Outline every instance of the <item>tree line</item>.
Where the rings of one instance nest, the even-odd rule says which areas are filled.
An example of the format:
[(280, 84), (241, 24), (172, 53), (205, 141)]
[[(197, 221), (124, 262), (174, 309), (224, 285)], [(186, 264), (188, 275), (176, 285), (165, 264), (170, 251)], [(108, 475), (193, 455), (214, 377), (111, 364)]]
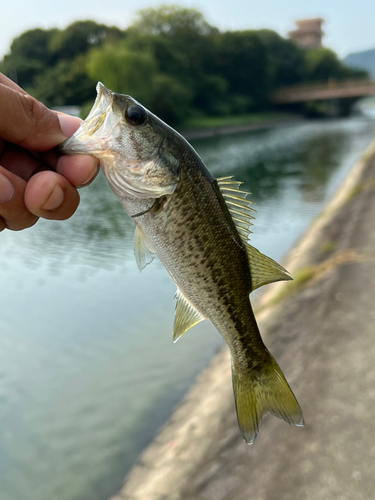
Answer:
[(49, 106), (79, 105), (88, 110), (95, 97), (95, 85), (98, 80), (117, 92), (131, 95), (167, 122), (176, 125), (190, 117), (231, 115), (270, 110), (269, 94), (277, 88), (301, 83), (367, 77), (366, 72), (349, 68), (340, 62), (336, 54), (328, 48), (300, 49), (291, 40), (285, 39), (272, 30), (221, 31), (208, 23), (200, 12), (194, 9), (165, 5), (158, 8), (151, 8), (140, 11), (132, 25), (125, 30), (88, 20), (75, 22), (64, 29), (33, 29), (25, 32), (13, 40), (9, 52), (1, 62), (1, 70), (31, 94)]

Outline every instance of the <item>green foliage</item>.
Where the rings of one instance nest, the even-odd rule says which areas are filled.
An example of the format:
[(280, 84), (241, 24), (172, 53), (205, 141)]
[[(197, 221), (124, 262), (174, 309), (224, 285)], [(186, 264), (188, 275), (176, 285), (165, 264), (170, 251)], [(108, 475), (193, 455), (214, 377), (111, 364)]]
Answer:
[(57, 30), (53, 29), (52, 30), (34, 29), (25, 32), (13, 40), (10, 50), (10, 54), (5, 56), (3, 62), (2, 71), (18, 83), (21, 87), (28, 87), (32, 86), (34, 78), (41, 73), (50, 65), (51, 53), (49, 48), (51, 39), (55, 34)]
[(185, 38), (189, 34), (204, 36), (217, 32), (217, 28), (210, 26), (204, 18), (203, 14), (194, 9), (188, 8), (184, 8), (174, 5), (163, 5), (158, 8), (150, 8), (139, 11), (137, 18), (130, 29), (135, 31), (140, 35), (155, 35), (153, 36), (165, 35), (171, 37)]
[(149, 108), (158, 116), (170, 124), (177, 124), (182, 122), (186, 117), (190, 116), (191, 112), (192, 94), (187, 86), (180, 82), (178, 79), (171, 76), (160, 73), (155, 75), (152, 84), (153, 91), (152, 96), (152, 102), (150, 102)]
[(56, 30), (50, 44), (50, 50), (52, 54), (53, 61), (57, 61), (62, 59), (67, 60), (73, 60), (77, 55), (86, 53), (92, 47), (99, 46), (108, 41), (112, 42), (123, 38), (124, 34), (118, 27), (111, 27), (88, 20), (86, 21), (77, 21), (70, 25), (64, 30)]
[(85, 56), (81, 55), (73, 61), (60, 60), (56, 65), (46, 69), (43, 73), (37, 76), (34, 83), (33, 95), (50, 107), (68, 105), (74, 105), (90, 100), (94, 100), (96, 95), (95, 88), (96, 80), (92, 80), (85, 70)]
[(267, 96), (270, 89), (270, 82), (268, 78), (268, 72), (267, 53), (256, 31), (242, 31), (228, 32), (218, 35), (217, 41), (216, 67), (221, 77), (225, 79), (228, 85), (228, 95), (237, 102), (243, 101), (244, 105), (240, 112), (245, 113), (253, 109), (261, 109), (267, 107)]
[(108, 44), (101, 49), (93, 50), (89, 54), (86, 66), (89, 76), (94, 80), (100, 80), (107, 86), (119, 92), (131, 95), (163, 119), (171, 123), (177, 123), (188, 114), (192, 99), (192, 95), (188, 88), (176, 78), (159, 71), (157, 61), (153, 53), (138, 49), (129, 48), (126, 42), (115, 45)]
[(274, 31), (262, 29), (257, 32), (257, 33), (266, 50), (268, 61), (268, 75), (270, 87), (274, 89), (285, 86), (297, 84), (303, 80), (305, 72), (305, 53), (294, 43), (290, 40), (284, 39)]
[(306, 82), (367, 76), (364, 71), (349, 69), (341, 63), (334, 52), (324, 48), (304, 50), (270, 30), (253, 30), (221, 32), (207, 22), (201, 12), (194, 9), (171, 5), (141, 10), (132, 25), (125, 31), (89, 20), (74, 22), (64, 29), (35, 29), (24, 32), (13, 41), (9, 53), (2, 62), (2, 71), (39, 99), (50, 106), (65, 105), (85, 105), (85, 114), (95, 98), (95, 84), (99, 80), (115, 91), (131, 95), (167, 122), (175, 125), (188, 120), (263, 112), (270, 108), (268, 97), (271, 91), (279, 87)]
[[(161, 74), (170, 77), (164, 81), (174, 82), (172, 87), (176, 96), (180, 96), (173, 107), (182, 106), (189, 102), (194, 111), (200, 113), (213, 113), (217, 106), (219, 97), (226, 91), (226, 82), (217, 75), (213, 74), (214, 68), (211, 61), (214, 50), (214, 36), (218, 34), (218, 30), (207, 23), (202, 14), (194, 9), (188, 9), (175, 6), (162, 6), (158, 9), (147, 9), (139, 12), (136, 21), (127, 31), (127, 43), (136, 50), (151, 52), (154, 56)], [(180, 91), (176, 94), (177, 86), (178, 81)], [(174, 112), (176, 116), (182, 114)], [(166, 101), (165, 96), (162, 101)]]
[(94, 80), (100, 80), (107, 86), (112, 89), (116, 89), (117, 92), (128, 94), (146, 105), (149, 101), (152, 90), (152, 82), (158, 70), (156, 61), (152, 53), (136, 50), (129, 49), (126, 44), (122, 42), (116, 45), (108, 44), (101, 49), (96, 49), (91, 51), (88, 56), (86, 66), (88, 75)]
[(311, 82), (318, 81), (337, 80), (341, 80), (349, 78), (363, 78), (367, 76), (367, 72), (362, 70), (356, 70), (342, 64), (335, 53), (331, 50), (323, 47), (307, 50), (305, 56), (306, 71), (305, 72), (305, 80)]

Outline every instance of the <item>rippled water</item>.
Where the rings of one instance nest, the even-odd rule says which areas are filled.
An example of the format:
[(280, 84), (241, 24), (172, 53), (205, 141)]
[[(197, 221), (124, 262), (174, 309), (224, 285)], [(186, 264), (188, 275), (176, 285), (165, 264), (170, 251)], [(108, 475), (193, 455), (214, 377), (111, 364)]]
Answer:
[[(171, 339), (174, 310), (173, 296), (176, 288), (158, 261), (154, 262), (139, 275), (132, 252), (133, 226), (101, 176), (89, 187), (82, 191), (82, 202), (76, 216), (64, 223), (41, 221), (29, 230), (18, 233), (6, 231), (0, 234), (0, 500), (105, 500), (118, 489), (126, 472), (168, 417), (198, 373), (207, 363), (221, 343), (220, 337), (208, 322), (200, 323), (175, 345)], [(289, 248), (319, 211), (374, 135), (374, 121), (361, 116), (348, 120), (308, 122), (267, 131), (226, 136), (193, 142), (196, 148), (215, 176), (234, 175), (251, 191), (257, 212), (251, 243), (276, 260)]]

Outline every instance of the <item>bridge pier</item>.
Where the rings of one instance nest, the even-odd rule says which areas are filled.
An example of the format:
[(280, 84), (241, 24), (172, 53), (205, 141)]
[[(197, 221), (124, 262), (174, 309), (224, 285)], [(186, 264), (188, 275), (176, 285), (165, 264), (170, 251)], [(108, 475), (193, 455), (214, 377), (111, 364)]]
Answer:
[(357, 97), (352, 97), (350, 98), (345, 98), (337, 99), (337, 115), (340, 117), (348, 117), (351, 113), (353, 105), (360, 99)]

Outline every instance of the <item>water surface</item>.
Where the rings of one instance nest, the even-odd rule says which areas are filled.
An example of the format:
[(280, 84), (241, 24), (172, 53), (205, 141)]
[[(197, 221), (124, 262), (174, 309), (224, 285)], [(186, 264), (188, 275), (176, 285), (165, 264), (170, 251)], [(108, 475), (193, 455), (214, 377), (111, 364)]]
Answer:
[[(4, 231), (0, 236), (0, 500), (104, 500), (117, 491), (127, 470), (134, 464), (138, 454), (151, 440), (198, 374), (221, 344), (221, 338), (207, 321), (197, 325), (175, 345), (171, 339), (174, 311), (173, 299), (175, 286), (159, 262), (155, 261), (139, 274), (132, 251), (133, 227), (101, 175), (91, 186), (81, 191), (82, 202), (76, 216), (65, 222), (40, 221), (34, 228), (18, 233)], [(256, 211), (251, 244), (278, 260), (318, 213), (358, 157), (374, 137), (374, 122), (364, 116), (348, 119), (311, 122), (265, 131), (218, 137), (193, 142), (215, 177), (234, 175), (251, 191)]]

